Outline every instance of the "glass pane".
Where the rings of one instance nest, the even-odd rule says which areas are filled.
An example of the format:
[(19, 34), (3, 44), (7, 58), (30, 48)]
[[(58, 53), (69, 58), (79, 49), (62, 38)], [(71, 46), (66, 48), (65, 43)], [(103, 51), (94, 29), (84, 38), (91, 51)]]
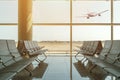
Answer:
[(120, 26), (114, 26), (114, 40), (120, 40)]
[(33, 40), (38, 41), (39, 41), (41, 46), (45, 46), (45, 49), (46, 47), (49, 51), (47, 52), (52, 53), (50, 52), (55, 53), (53, 52), (58, 53), (65, 53), (69, 52), (70, 47), (69, 46), (69, 41), (70, 37), (69, 26), (34, 26), (33, 29)]
[(11, 1), (7, 0), (4, 0), (0, 1), (0, 23), (17, 23), (18, 21), (18, 1), (16, 0), (9, 0)]
[(65, 26), (33, 26), (33, 40), (42, 41), (69, 41), (69, 35), (70, 31), (69, 33), (69, 27), (67, 26), (63, 27)]
[(90, 1), (84, 0), (86, 1), (79, 0), (81, 1), (73, 1), (73, 23), (110, 23), (110, 11), (111, 13), (110, 8), (110, 1), (102, 1), (104, 0), (100, 1)]
[(114, 22), (116, 23), (120, 23), (120, 0), (118, 1), (114, 1)]
[(12, 39), (16, 41), (18, 41), (18, 27), (16, 26), (0, 26), (0, 39)]
[(44, 1), (35, 0), (34, 2), (33, 0), (33, 22), (36, 23), (68, 23), (70, 21), (69, 18), (70, 11), (69, 10), (70, 6), (69, 8), (69, 1), (65, 1), (63, 0), (57, 1), (53, 0), (49, 1), (48, 0), (46, 1), (42, 0)]
[(73, 41), (78, 41), (91, 40), (110, 40), (111, 38), (111, 27), (109, 26), (73, 26)]

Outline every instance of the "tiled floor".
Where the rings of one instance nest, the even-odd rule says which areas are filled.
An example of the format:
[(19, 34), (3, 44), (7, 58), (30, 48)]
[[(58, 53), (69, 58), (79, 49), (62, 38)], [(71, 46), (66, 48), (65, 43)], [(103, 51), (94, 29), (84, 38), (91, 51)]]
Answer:
[(84, 64), (80, 62), (77, 62), (73, 56), (73, 58), (72, 65), (73, 63), (72, 70), (72, 79), (70, 79), (70, 60), (69, 56), (65, 55), (61, 56), (57, 55), (58, 56), (52, 55), (48, 55), (48, 57), (45, 61), (38, 64), (37, 60), (36, 62), (35, 60), (29, 67), (28, 65), (28, 69), (32, 71), (32, 75), (30, 78), (28, 72), (24, 70), (17, 74), (13, 79), (14, 80), (111, 80), (111, 76), (108, 75), (108, 74), (98, 67), (95, 68), (92, 72), (91, 74), (88, 69), (89, 69), (92, 64), (90, 62), (86, 61)]

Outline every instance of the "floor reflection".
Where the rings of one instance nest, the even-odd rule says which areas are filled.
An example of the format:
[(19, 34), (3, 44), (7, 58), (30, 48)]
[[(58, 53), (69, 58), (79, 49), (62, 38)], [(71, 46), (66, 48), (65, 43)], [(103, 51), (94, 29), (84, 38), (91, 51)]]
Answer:
[[(14, 77), (13, 78), (12, 80), (70, 80), (70, 57), (67, 55), (62, 56), (56, 55), (58, 56), (51, 55), (53, 56), (48, 56), (48, 58), (44, 61), (46, 62), (37, 63), (39, 62), (35, 61), (28, 66), (27, 69), (31, 71), (32, 71), (32, 75), (30, 78), (29, 73), (28, 71), (24, 70), (19, 73)], [(108, 75), (105, 71), (104, 72), (101, 68), (97, 67), (94, 69), (93, 69), (92, 73), (89, 72), (89, 68), (93, 65), (91, 62), (85, 62), (84, 64), (81, 62), (77, 62), (75, 58), (73, 56), (73, 60), (72, 75), (73, 79), (71, 80), (112, 80), (110, 75)]]
[(105, 80), (108, 75), (108, 73), (104, 71), (102, 71), (104, 70), (98, 67), (95, 68), (91, 71), (93, 72), (90, 72), (90, 68), (95, 64), (92, 64), (92, 63), (88, 61), (86, 64), (86, 65), (83, 63), (79, 61), (74, 63), (73, 63), (77, 71), (79, 72), (80, 76), (85, 77), (89, 77), (90, 80)]
[(82, 65), (81, 62), (76, 62), (74, 63), (73, 63), (75, 67), (79, 73), (81, 77), (87, 77), (88, 73), (87, 75), (87, 71), (83, 63)]
[(48, 64), (44, 62), (39, 62), (41, 63), (38, 63), (36, 67), (33, 66), (37, 64), (30, 64), (27, 68), (30, 72), (31, 70), (32, 76), (30, 76), (30, 73), (24, 69), (25, 70), (23, 70), (15, 76), (14, 76), (12, 80), (42, 80), (42, 78), (48, 66)]
[(42, 78), (48, 66), (48, 64), (44, 62), (40, 62), (42, 63), (38, 63), (40, 64), (34, 69), (32, 73), (33, 73), (32, 77), (35, 78)]

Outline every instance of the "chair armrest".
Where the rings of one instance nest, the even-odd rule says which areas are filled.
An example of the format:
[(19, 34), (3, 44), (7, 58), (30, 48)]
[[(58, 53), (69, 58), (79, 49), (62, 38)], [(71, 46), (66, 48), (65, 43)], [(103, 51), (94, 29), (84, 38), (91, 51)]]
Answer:
[(81, 48), (81, 46), (76, 46), (77, 48)]
[(46, 46), (41, 46), (40, 49), (44, 48)]
[(73, 49), (73, 51), (78, 52), (81, 50)]
[(0, 57), (0, 64), (1, 62), (3, 66), (6, 67), (6, 66)]
[(0, 63), (3, 63), (2, 59), (0, 57)]
[(116, 60), (119, 61), (120, 61), (120, 57), (117, 57)]
[(14, 60), (15, 57), (12, 53), (11, 51), (10, 54)]

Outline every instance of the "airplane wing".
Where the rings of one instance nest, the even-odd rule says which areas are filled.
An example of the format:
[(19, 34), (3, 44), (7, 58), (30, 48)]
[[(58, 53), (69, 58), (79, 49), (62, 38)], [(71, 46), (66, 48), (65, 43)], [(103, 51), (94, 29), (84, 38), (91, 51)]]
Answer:
[(96, 14), (101, 14), (107, 12), (109, 10), (107, 10), (103, 11)]

